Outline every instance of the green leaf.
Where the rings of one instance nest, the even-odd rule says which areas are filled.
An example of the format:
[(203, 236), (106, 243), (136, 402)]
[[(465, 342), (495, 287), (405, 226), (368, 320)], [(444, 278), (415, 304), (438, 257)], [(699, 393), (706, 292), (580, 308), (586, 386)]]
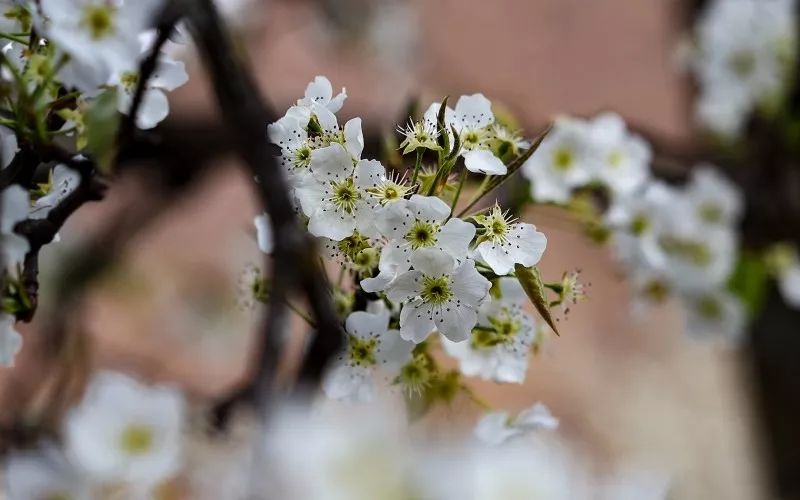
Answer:
[(449, 96), (445, 96), (440, 106), (437, 116), (437, 123), (438, 143), (444, 152), (450, 151), (449, 144), (449, 139), (445, 122), (445, 117)]
[(120, 115), (117, 109), (117, 91), (115, 88), (106, 90), (93, 101), (85, 116), (86, 138), (86, 150), (94, 158), (99, 170), (105, 174), (109, 173), (116, 158), (117, 150), (117, 137), (120, 124)]
[(539, 271), (536, 266), (528, 268), (519, 264), (515, 264), (515, 274), (522, 287), (540, 315), (556, 334), (560, 335), (550, 312), (549, 302), (545, 295), (544, 285)]
[(769, 272), (765, 260), (758, 255), (752, 252), (743, 252), (740, 256), (736, 266), (729, 280), (728, 285), (729, 290), (742, 301), (751, 317), (755, 315), (761, 308), (766, 295), (769, 279)]

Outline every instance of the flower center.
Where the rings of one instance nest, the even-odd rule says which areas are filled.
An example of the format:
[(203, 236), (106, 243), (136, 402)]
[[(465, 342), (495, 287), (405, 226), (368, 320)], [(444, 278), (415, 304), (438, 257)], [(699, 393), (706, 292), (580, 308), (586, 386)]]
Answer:
[(385, 205), (391, 202), (404, 198), (411, 188), (403, 185), (393, 180), (389, 180), (378, 186), (372, 188), (368, 188), (367, 191), (383, 205)]
[(686, 240), (675, 237), (662, 237), (659, 241), (662, 248), (669, 254), (698, 266), (706, 266), (711, 263), (713, 256), (708, 246), (701, 242)]
[(84, 12), (83, 25), (88, 28), (90, 35), (93, 40), (99, 40), (109, 35), (113, 32), (113, 16), (114, 12), (111, 6), (104, 5), (88, 6)]
[(610, 152), (607, 159), (609, 165), (613, 168), (617, 168), (621, 165), (624, 158), (622, 152), (618, 150), (613, 150), (615, 151)]
[(556, 150), (553, 156), (553, 163), (556, 169), (560, 171), (566, 171), (570, 169), (573, 165), (574, 159), (572, 151), (566, 148), (561, 148)]
[(348, 357), (351, 363), (358, 365), (373, 365), (377, 363), (375, 356), (375, 352), (378, 344), (376, 339), (372, 338), (368, 339), (361, 339), (350, 334), (349, 338)]
[(722, 221), (723, 215), (722, 209), (718, 205), (711, 203), (707, 203), (699, 206), (699, 214), (702, 220), (708, 223), (718, 223)]
[(153, 448), (153, 434), (152, 429), (146, 426), (137, 424), (131, 424), (125, 428), (120, 436), (120, 446), (123, 451), (132, 456), (137, 456), (145, 454)]
[(722, 313), (722, 308), (719, 302), (713, 297), (704, 297), (698, 301), (696, 308), (699, 314), (705, 318), (713, 320), (721, 319)]
[(413, 249), (428, 247), (433, 246), (437, 241), (436, 235), (438, 231), (438, 226), (422, 221), (416, 221), (412, 227), (406, 235), (405, 239), (410, 243)]
[(735, 75), (741, 78), (747, 77), (753, 73), (755, 69), (756, 61), (755, 55), (751, 52), (746, 50), (741, 50), (731, 55), (728, 61), (729, 66)]
[(352, 178), (348, 178), (343, 181), (338, 183), (333, 183), (332, 195), (332, 202), (340, 209), (348, 214), (353, 214), (357, 203), (361, 197), (359, 192), (356, 188)]
[(299, 168), (307, 168), (310, 164), (311, 155), (312, 149), (307, 146), (302, 146), (295, 151), (294, 156), (294, 165)]
[(446, 276), (430, 277), (426, 275), (423, 279), (423, 289), (420, 295), (422, 299), (425, 303), (440, 304), (447, 302), (453, 295), (451, 287), (450, 278)]
[(337, 244), (340, 252), (350, 261), (354, 261), (361, 251), (370, 247), (366, 239), (359, 232), (355, 232), (350, 236), (346, 237)]
[(139, 75), (135, 72), (126, 72), (121, 75), (120, 81), (125, 91), (131, 93), (135, 91), (137, 85), (139, 80)]
[(641, 214), (639, 214), (633, 218), (630, 224), (630, 232), (635, 236), (641, 236), (648, 230), (650, 225), (649, 221), (647, 217)]

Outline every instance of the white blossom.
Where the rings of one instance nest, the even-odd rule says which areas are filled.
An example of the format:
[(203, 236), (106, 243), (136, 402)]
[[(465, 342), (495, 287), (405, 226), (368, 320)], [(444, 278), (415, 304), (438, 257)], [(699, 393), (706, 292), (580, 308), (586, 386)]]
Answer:
[(380, 368), (390, 373), (399, 369), (410, 357), (414, 344), (401, 338), (399, 331), (389, 328), (390, 313), (386, 312), (374, 314), (357, 310), (348, 316), (345, 324), (347, 333), (344, 350), (326, 375), (322, 385), (323, 389), (328, 396), (335, 399), (346, 399), (358, 401), (365, 401), (374, 398), (374, 386), (373, 377), (376, 369)]
[[(507, 166), (491, 151), (495, 118), (491, 108), (491, 102), (481, 93), (470, 95), (464, 95), (459, 98), (454, 109), (447, 107), (445, 113), (445, 126), (448, 134), (452, 137), (451, 126), (457, 131), (460, 137), (461, 149), (459, 154), (463, 157), (466, 168), (470, 171), (487, 175), (503, 175), (507, 173)], [(435, 126), (441, 103), (433, 103), (425, 113), (424, 120), (427, 124), (426, 128), (435, 130)]]
[(377, 187), (385, 175), (385, 168), (376, 160), (361, 160), (354, 164), (351, 154), (341, 144), (335, 143), (330, 146), (313, 151), (311, 156), (310, 171), (300, 179), (296, 189), (296, 193), (304, 213), (309, 217), (308, 229), (311, 234), (338, 241), (352, 234), (354, 230), (367, 234), (374, 232), (374, 209), (377, 203), (370, 195), (368, 190)]
[[(188, 75), (183, 62), (175, 60), (162, 52), (159, 56), (156, 67), (146, 84), (136, 118), (136, 126), (141, 129), (152, 129), (169, 115), (169, 104), (166, 92), (170, 92), (183, 85), (188, 81)], [(136, 90), (139, 84), (139, 59), (135, 58), (124, 62), (113, 73), (107, 85), (117, 87), (117, 108), (121, 113), (126, 114), (130, 112)], [(142, 58), (150, 53), (152, 47), (144, 46), (142, 52)]]
[(65, 422), (65, 439), (67, 452), (71, 460), (91, 477), (99, 481), (124, 481), (142, 484), (154, 485), (176, 473), (182, 462), (182, 434), (186, 411), (183, 397), (178, 390), (165, 386), (146, 387), (126, 375), (112, 372), (100, 372), (92, 379), (80, 404), (70, 411)]
[(523, 307), (527, 300), (525, 293), (516, 278), (501, 278), (498, 282), (501, 297), (486, 301), (479, 307), (477, 323), (467, 340), (462, 342), (452, 342), (443, 337), (442, 341), (445, 351), (459, 361), (459, 370), (466, 376), (477, 376), (483, 379), (503, 383), (522, 383), (525, 379), (529, 357), (536, 335), (535, 323), (532, 317), (525, 312)]
[(795, 262), (780, 271), (778, 278), (778, 285), (785, 302), (792, 307), (796, 308), (800, 308), (800, 262)]
[(10, 500), (47, 500), (51, 499), (90, 500), (94, 497), (89, 483), (81, 472), (74, 467), (61, 450), (53, 443), (46, 443), (33, 450), (14, 452), (8, 457), (5, 467), (7, 490)]
[(522, 166), (523, 173), (531, 182), (532, 197), (538, 202), (566, 203), (569, 199), (573, 189), (587, 184), (591, 180), (597, 159), (597, 152), (592, 139), (591, 129), (585, 121), (560, 116), (537, 150)]
[(138, 60), (140, 48), (139, 34), (149, 28), (155, 15), (162, 4), (161, 0), (132, 0), (111, 3), (104, 0), (41, 0), (41, 10), (45, 17), (42, 26), (44, 35), (71, 57), (60, 72), (61, 81), (68, 86), (74, 86), (83, 91), (95, 92), (99, 86), (106, 84), (115, 72), (131, 62)]
[(717, 133), (727, 136), (736, 136), (741, 132), (748, 116), (757, 106), (781, 92), (793, 62), (796, 33), (795, 8), (796, 2), (792, 0), (736, 0), (713, 0), (701, 16), (696, 26), (697, 49), (693, 57), (692, 66), (699, 81), (700, 93), (697, 114), (701, 123)]
[(473, 261), (469, 260), (457, 264), (451, 256), (441, 250), (433, 248), (423, 248), (413, 252), (410, 259), (413, 269), (398, 276), (386, 292), (389, 300), (404, 303), (400, 316), (400, 333), (403, 338), (418, 343), (423, 341), (435, 329), (454, 342), (466, 340), (477, 321), (477, 308), (485, 298), (491, 285), (488, 281), (476, 271)]
[(694, 296), (688, 296), (684, 298), (685, 330), (689, 336), (701, 339), (721, 339), (733, 344), (738, 343), (742, 338), (746, 324), (746, 314), (743, 305), (739, 299), (727, 292), (720, 291)]
[(734, 227), (741, 215), (743, 207), (743, 196), (738, 187), (720, 173), (713, 166), (706, 164), (701, 164), (692, 169), (690, 181), (685, 190), (690, 204), (694, 207), (695, 215), (701, 223), (713, 227)]
[(544, 253), (547, 243), (546, 235), (536, 230), (535, 225), (524, 223), (519, 223), (502, 212), (500, 205), (496, 205), (488, 215), (479, 215), (473, 217), (479, 225), (480, 231), (477, 241), (477, 251), (480, 256), (497, 275), (505, 275), (512, 271), (515, 264), (520, 264), (526, 267), (532, 266), (538, 263)]
[(594, 146), (597, 150), (594, 176), (608, 187), (613, 194), (629, 194), (641, 187), (648, 179), (650, 175), (650, 161), (652, 155), (649, 144), (639, 136), (629, 132), (623, 119), (615, 113), (606, 112), (598, 115), (589, 122)]

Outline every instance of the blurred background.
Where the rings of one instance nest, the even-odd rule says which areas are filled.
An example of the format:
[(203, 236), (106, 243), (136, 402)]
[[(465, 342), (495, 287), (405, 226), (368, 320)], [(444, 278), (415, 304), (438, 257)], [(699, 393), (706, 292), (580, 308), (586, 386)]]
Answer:
[[(556, 114), (590, 115), (602, 110), (617, 110), (629, 123), (666, 143), (689, 147), (697, 134), (691, 116), (693, 89), (678, 56), (687, 32), (691, 6), (688, 0), (492, 0), (317, 0), (252, 1), (224, 4), (267, 99), (280, 112), (293, 103), (315, 75), (324, 75), (349, 94), (341, 117), (362, 116), (365, 130), (375, 136), (404, 122), (408, 103), (415, 98), (424, 105), (443, 96), (481, 92), (515, 116), (528, 135), (534, 135)], [(562, 337), (550, 339), (532, 363), (523, 386), (474, 385), (491, 403), (517, 411), (541, 400), (561, 419), (561, 431), (571, 444), (604, 469), (635, 468), (671, 478), (673, 499), (767, 499), (765, 454), (749, 363), (740, 350), (685, 337), (678, 308), (668, 303), (637, 319), (630, 314), (630, 290), (607, 250), (590, 242), (566, 217), (554, 210), (532, 210), (524, 217), (548, 235), (550, 245), (541, 264), (545, 278), (555, 281), (563, 270), (581, 269), (590, 286), (589, 297), (560, 322)], [(250, 180), (229, 155), (222, 154), (217, 165), (181, 199), (172, 202), (162, 215), (137, 231), (121, 258), (91, 290), (87, 306), (69, 327), (85, 332), (81, 354), (93, 366), (127, 370), (145, 379), (179, 381), (199, 401), (224, 394), (243, 379), (259, 311), (237, 308), (237, 276), (248, 262), (260, 262), (251, 220), (258, 211)], [(25, 389), (45, 375), (37, 337), (54, 305), (48, 299), (48, 280), (74, 247), (101, 231), (107, 214), (142, 194), (139, 180), (122, 178), (103, 203), (85, 206), (61, 232), (62, 242), (43, 250), (41, 310), (32, 324), (21, 327), (27, 341), (14, 369), (0, 371), (0, 409), (37, 403)], [(203, 70), (187, 51), (191, 82), (171, 95), (171, 125), (215, 123), (218, 116)], [(472, 424), (478, 409), (458, 400), (451, 409), (436, 417)]]

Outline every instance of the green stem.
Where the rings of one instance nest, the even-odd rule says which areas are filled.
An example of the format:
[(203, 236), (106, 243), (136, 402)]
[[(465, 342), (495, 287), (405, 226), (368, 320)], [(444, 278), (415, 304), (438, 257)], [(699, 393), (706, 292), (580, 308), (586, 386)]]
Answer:
[(450, 216), (448, 218), (452, 217), (464, 185), (468, 174), (468, 169), (464, 168), (461, 174), (458, 186), (456, 192), (452, 201), (451, 208)]
[(421, 167), (423, 154), (424, 150), (421, 148), (416, 149), (416, 159), (411, 182), (412, 185), (416, 184), (419, 172)]
[(459, 212), (458, 217), (461, 217), (465, 214), (476, 204), (488, 193), (493, 189), (489, 187), (491, 181), (489, 176), (486, 176), (479, 187), (476, 193), (465, 208)]
[(495, 408), (477, 395), (472, 389), (465, 385), (462, 385), (461, 388), (464, 393), (478, 406), (485, 411), (491, 411)]
[(313, 328), (316, 328), (316, 324), (312, 318), (304, 311), (303, 311), (293, 304), (287, 300), (285, 302), (288, 307), (296, 314), (301, 318), (306, 321), (307, 324)]
[(0, 38), (1, 38), (16, 42), (27, 46), (29, 42), (29, 40), (12, 34), (4, 33), (0, 33)]

